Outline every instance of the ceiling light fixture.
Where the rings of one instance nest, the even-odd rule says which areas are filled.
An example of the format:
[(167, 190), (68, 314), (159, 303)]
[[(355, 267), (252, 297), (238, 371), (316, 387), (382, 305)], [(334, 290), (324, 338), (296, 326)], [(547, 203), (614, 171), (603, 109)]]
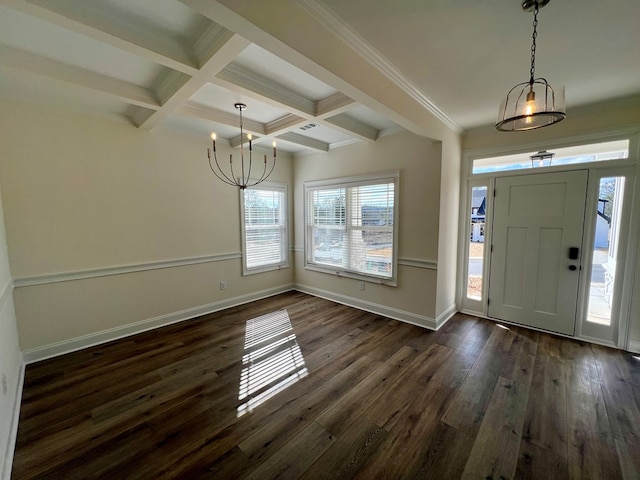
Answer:
[(554, 124), (566, 118), (566, 112), (563, 86), (555, 90), (548, 84), (547, 80), (541, 77), (535, 79), (535, 61), (537, 30), (538, 21), (537, 16), (540, 8), (548, 4), (550, 0), (523, 0), (522, 5), (523, 10), (534, 12), (531, 58), (530, 77), (529, 81), (518, 84), (510, 90), (501, 105), (496, 129), (500, 131), (526, 131)]
[(252, 134), (245, 135), (249, 145), (249, 155), (246, 161), (244, 155), (244, 142), (243, 121), (242, 112), (248, 107), (242, 103), (235, 103), (234, 107), (239, 111), (240, 119), (240, 164), (237, 168), (238, 172), (234, 171), (233, 156), (230, 154), (229, 168), (227, 173), (222, 169), (218, 161), (216, 151), (216, 136), (215, 132), (211, 133), (214, 165), (212, 161), (211, 149), (207, 149), (209, 165), (213, 173), (223, 182), (229, 185), (245, 189), (259, 184), (268, 178), (274, 170), (276, 162), (276, 142), (272, 142), (273, 152), (272, 162), (269, 170), (267, 163), (267, 154), (264, 155), (264, 164), (263, 171), (260, 177), (256, 178), (251, 178), (252, 164)]

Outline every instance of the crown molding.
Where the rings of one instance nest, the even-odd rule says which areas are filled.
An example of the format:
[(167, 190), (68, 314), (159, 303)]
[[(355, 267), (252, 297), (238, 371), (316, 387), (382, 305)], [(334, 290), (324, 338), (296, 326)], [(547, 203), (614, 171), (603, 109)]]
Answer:
[(457, 133), (462, 133), (463, 129), (455, 122), (412, 82), (394, 65), (371, 45), (360, 36), (340, 17), (319, 0), (301, 0), (300, 4), (312, 17), (349, 46), (402, 90), (452, 130)]

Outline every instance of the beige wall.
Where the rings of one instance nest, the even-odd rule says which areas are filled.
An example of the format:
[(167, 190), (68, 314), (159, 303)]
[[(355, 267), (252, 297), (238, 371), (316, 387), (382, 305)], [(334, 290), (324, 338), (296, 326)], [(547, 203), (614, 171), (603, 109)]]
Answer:
[(3, 217), (2, 203), (0, 201), (0, 479), (9, 478), (13, 456), (13, 448), (17, 427), (17, 416), (22, 360), (18, 339), (16, 320), (12, 295), (13, 285), (9, 264)]
[(441, 270), (403, 265), (399, 266), (398, 287), (393, 287), (367, 283), (365, 291), (360, 291), (356, 280), (305, 270), (303, 253), (304, 241), (304, 212), (303, 183), (308, 181), (396, 170), (400, 170), (399, 229), (399, 258), (416, 260), (433, 263), (438, 261), (438, 239), (440, 208), (442, 144), (408, 133), (399, 133), (383, 137), (374, 143), (359, 143), (333, 150), (327, 153), (296, 157), (294, 173), (295, 198), (296, 283), (302, 288), (333, 298), (348, 297), (342, 300), (362, 307), (385, 312), (390, 315), (421, 323), (420, 319), (434, 319), (436, 315), (437, 278)]
[[(210, 171), (205, 158), (209, 139), (179, 134), (162, 128), (148, 132), (120, 122), (61, 109), (18, 102), (2, 98), (0, 108), (0, 133), (1, 137), (0, 178), (5, 204), (5, 217), (13, 277), (16, 281), (15, 298), (21, 349), (29, 350), (107, 331), (115, 331), (137, 322), (160, 322), (244, 300), (254, 295), (292, 286), (293, 268), (242, 277), (240, 257), (217, 261), (211, 256), (241, 253), (239, 194), (236, 188), (221, 184)], [(205, 259), (204, 263), (151, 269), (143, 271), (50, 283), (47, 278), (64, 279), (69, 272), (101, 273), (115, 267), (138, 266), (194, 258)], [(292, 169), (290, 156), (282, 153), (272, 179), (288, 183), (291, 192)], [(221, 157), (228, 158), (230, 147), (220, 146)], [(228, 281), (228, 290), (219, 291), (220, 280)], [(27, 285), (30, 280), (41, 280), (47, 275), (43, 284)]]

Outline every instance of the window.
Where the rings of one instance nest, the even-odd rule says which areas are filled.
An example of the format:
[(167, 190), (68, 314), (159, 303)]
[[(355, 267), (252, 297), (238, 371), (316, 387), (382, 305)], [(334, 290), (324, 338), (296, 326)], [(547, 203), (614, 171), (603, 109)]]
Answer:
[(287, 198), (286, 184), (263, 183), (258, 186), (240, 190), (241, 199), (243, 250), (243, 274), (247, 274), (288, 267)]
[[(473, 160), (472, 169), (472, 174), (493, 173), (505, 171), (537, 168), (553, 166), (578, 164), (625, 159), (629, 158), (629, 139), (554, 149), (550, 152), (531, 152), (519, 154), (477, 159)], [(536, 161), (536, 156), (545, 159)]]
[(606, 177), (600, 179), (599, 185), (597, 210), (591, 214), (595, 217), (594, 228), (593, 247), (590, 278), (587, 317), (587, 321), (603, 325), (611, 325), (618, 247), (621, 222), (622, 201), (625, 177)]
[(466, 297), (475, 300), (482, 300), (483, 278), (483, 270), (485, 251), (485, 221), (487, 206), (487, 185), (471, 186), (470, 195), (470, 231), (469, 246), (467, 264), (467, 286)]
[(305, 200), (306, 222), (305, 256), (306, 268), (392, 285), (396, 285), (397, 257), (397, 218), (398, 173), (347, 178), (305, 183)]

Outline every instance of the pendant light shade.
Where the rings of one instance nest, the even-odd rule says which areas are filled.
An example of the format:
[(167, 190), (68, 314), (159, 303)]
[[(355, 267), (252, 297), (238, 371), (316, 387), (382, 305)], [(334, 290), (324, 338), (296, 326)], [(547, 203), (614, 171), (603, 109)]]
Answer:
[(566, 118), (566, 111), (564, 93), (564, 86), (554, 89), (543, 77), (535, 78), (535, 62), (537, 31), (538, 22), (537, 17), (539, 9), (549, 3), (550, 0), (524, 0), (521, 7), (526, 11), (533, 10), (534, 14), (531, 56), (530, 79), (513, 87), (507, 94), (500, 107), (496, 129), (500, 131), (524, 131), (531, 130), (554, 124)]
[(547, 126), (560, 121), (566, 117), (566, 111), (564, 95), (564, 86), (554, 90), (544, 78), (538, 78), (531, 82), (522, 82), (511, 89), (501, 104), (496, 128), (501, 131), (525, 131)]

